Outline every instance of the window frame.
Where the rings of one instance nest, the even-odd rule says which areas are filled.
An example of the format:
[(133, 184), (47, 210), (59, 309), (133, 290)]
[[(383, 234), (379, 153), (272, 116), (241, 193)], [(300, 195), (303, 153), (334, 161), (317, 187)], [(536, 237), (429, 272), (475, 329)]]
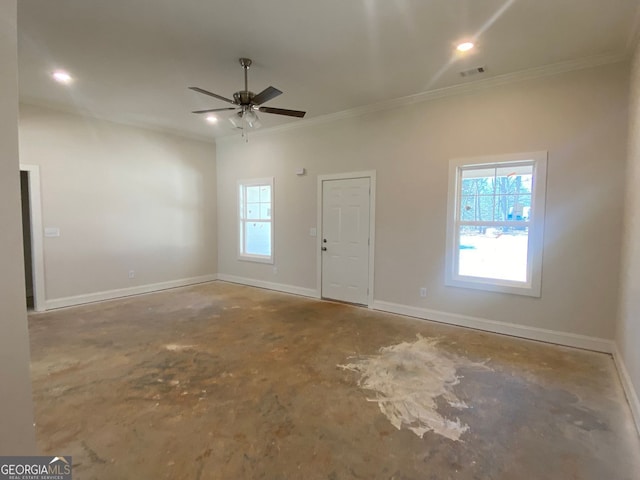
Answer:
[[(445, 285), (449, 286), (537, 297), (541, 297), (542, 263), (543, 254), (547, 167), (548, 152), (543, 151), (451, 159), (449, 163), (449, 173), (447, 219), (445, 267)], [(479, 222), (464, 221), (460, 219), (460, 206), (462, 187), (462, 171), (471, 169), (501, 167), (519, 164), (533, 166), (530, 216), (529, 221)], [(460, 247), (458, 233), (461, 226), (471, 224), (484, 225), (488, 223), (497, 226), (524, 226), (528, 228), (527, 271), (527, 278), (525, 282), (462, 275), (458, 273)]]
[[(274, 177), (261, 178), (238, 180), (236, 193), (237, 205), (238, 234), (237, 243), (237, 256), (238, 260), (270, 264), (274, 264), (274, 218), (275, 220), (274, 211)], [(255, 186), (270, 186), (270, 202), (271, 208), (269, 220), (259, 219), (251, 219), (245, 218), (246, 204), (243, 200), (246, 196), (246, 188)], [(271, 244), (270, 255), (259, 255), (246, 253), (245, 237), (246, 224), (252, 222), (261, 222), (270, 224), (270, 240)]]

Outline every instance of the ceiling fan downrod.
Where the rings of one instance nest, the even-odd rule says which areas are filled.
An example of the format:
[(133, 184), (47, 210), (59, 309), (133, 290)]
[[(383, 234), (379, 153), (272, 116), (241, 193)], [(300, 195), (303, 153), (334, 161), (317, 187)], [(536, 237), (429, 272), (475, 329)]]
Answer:
[(248, 92), (248, 70), (251, 64), (252, 64), (252, 60), (247, 58), (240, 58), (239, 61), (241, 65), (244, 70), (244, 84), (245, 82), (244, 88), (245, 92)]

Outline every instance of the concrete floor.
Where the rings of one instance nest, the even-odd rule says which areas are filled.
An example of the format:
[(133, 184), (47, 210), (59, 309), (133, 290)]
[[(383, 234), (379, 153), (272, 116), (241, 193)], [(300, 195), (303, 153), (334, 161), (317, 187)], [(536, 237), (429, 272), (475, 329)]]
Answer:
[[(32, 372), (38, 445), (44, 454), (73, 455), (74, 479), (396, 479), (584, 479), (640, 479), (640, 444), (611, 356), (410, 319), (354, 307), (218, 282), (153, 294), (30, 315)], [(465, 359), (455, 373), (461, 378), (449, 387), (469, 408), (455, 410), (440, 397), (435, 402), (441, 416), (462, 421), (469, 428), (457, 441), (428, 430), (421, 438), (407, 428), (396, 429), (371, 398), (375, 393), (358, 387), (359, 373), (337, 366), (378, 353), (380, 348), (416, 340), (416, 334), (439, 339), (438, 350), (448, 358)], [(487, 368), (473, 368), (472, 363), (481, 363)]]

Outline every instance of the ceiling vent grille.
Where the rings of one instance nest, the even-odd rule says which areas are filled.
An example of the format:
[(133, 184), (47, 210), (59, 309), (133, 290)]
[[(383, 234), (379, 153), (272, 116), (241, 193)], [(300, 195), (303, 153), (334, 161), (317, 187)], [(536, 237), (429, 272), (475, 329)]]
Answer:
[(475, 67), (471, 69), (465, 70), (460, 72), (461, 77), (467, 77), (483, 73), (485, 73), (485, 67), (483, 66), (478, 66), (480, 67)]

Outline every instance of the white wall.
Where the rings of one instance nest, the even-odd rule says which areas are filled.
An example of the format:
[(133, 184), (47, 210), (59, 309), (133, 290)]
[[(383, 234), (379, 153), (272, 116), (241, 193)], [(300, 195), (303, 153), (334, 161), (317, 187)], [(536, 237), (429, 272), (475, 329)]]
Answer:
[(616, 338), (618, 353), (618, 361), (629, 400), (635, 415), (637, 425), (640, 431), (640, 404), (638, 400), (640, 393), (640, 189), (640, 47), (636, 49), (633, 61), (630, 84), (630, 102), (627, 176), (623, 238), (623, 246), (620, 312)]
[(22, 249), (22, 240), (18, 146), (18, 106), (17, 67), (16, 0), (3, 0), (0, 4), (0, 63), (2, 70), (0, 77), (0, 162), (0, 219), (2, 223), (0, 230), (0, 455), (27, 455), (36, 453), (29, 367), (29, 345), (28, 341)]
[[(216, 273), (216, 168), (215, 145), (148, 130), (27, 105), (20, 105), (20, 137), (21, 163), (40, 165), (43, 218), (43, 227), (60, 227), (61, 237), (44, 239), (46, 295), (49, 304), (57, 299), (209, 275)], [(135, 279), (128, 279), (129, 270), (135, 270)]]
[[(218, 189), (219, 273), (307, 288), (316, 289), (316, 239), (309, 236), (308, 229), (316, 224), (316, 176), (323, 174), (373, 169), (377, 170), (377, 199), (375, 269), (375, 300), (607, 339), (613, 339), (616, 318), (627, 124), (628, 64), (615, 64), (491, 88), (471, 93), (301, 128), (252, 134), (247, 145), (238, 138), (218, 140)], [(448, 164), (449, 158), (541, 150), (549, 152), (544, 262), (541, 298), (484, 292), (443, 286)], [(275, 258), (278, 274), (271, 266), (237, 261), (236, 182), (239, 178), (275, 176)], [(418, 298), (419, 287), (425, 285), (430, 293), (426, 299)], [(295, 167), (307, 167), (308, 175), (296, 177)]]

